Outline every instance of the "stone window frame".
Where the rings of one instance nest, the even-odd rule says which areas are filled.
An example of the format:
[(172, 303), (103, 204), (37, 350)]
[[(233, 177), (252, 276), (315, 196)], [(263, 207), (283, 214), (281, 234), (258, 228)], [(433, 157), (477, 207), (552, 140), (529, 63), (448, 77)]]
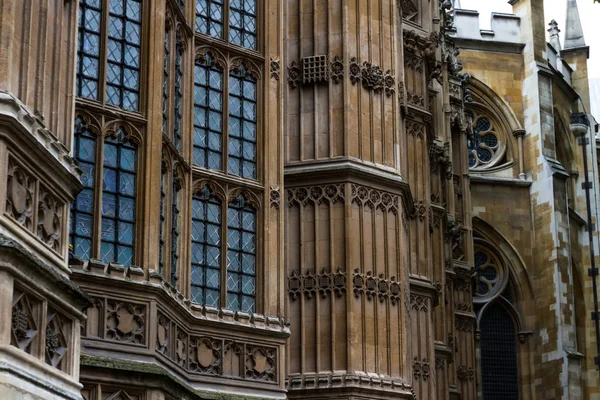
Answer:
[[(479, 134), (481, 148), (486, 151), (492, 154), (489, 160), (482, 160), (475, 154), (480, 147), (476, 148), (472, 148), (468, 145), (469, 171), (484, 171), (495, 170), (498, 168), (503, 168), (507, 163), (507, 144), (509, 137), (503, 125), (496, 117), (493, 112), (482, 107), (468, 107), (471, 118), (471, 125), (468, 131), (469, 136), (467, 142), (469, 143), (473, 141), (473, 136)], [(496, 142), (496, 146), (488, 146), (483, 138), (489, 135), (495, 136)], [(489, 121), (489, 129), (478, 131), (477, 127), (484, 120)], [(475, 164), (471, 165), (470, 159), (475, 159)]]

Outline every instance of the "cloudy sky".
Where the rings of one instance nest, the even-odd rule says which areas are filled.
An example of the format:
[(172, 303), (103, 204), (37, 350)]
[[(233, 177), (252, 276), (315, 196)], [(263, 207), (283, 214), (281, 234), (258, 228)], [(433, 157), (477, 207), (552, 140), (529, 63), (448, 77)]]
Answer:
[[(600, 78), (600, 33), (597, 25), (600, 20), (600, 3), (594, 4), (592, 0), (578, 0), (578, 8), (583, 27), (586, 44), (590, 46), (589, 73), (590, 78)], [(507, 0), (461, 0), (461, 7), (464, 9), (479, 10), (480, 14), (480, 24), (483, 29), (489, 29), (490, 25), (490, 16), (491, 12), (501, 12), (512, 13), (512, 7), (508, 4)], [(567, 0), (544, 0), (545, 8), (545, 19), (548, 24), (553, 18), (558, 22), (560, 30), (562, 28), (561, 36), (564, 32)]]

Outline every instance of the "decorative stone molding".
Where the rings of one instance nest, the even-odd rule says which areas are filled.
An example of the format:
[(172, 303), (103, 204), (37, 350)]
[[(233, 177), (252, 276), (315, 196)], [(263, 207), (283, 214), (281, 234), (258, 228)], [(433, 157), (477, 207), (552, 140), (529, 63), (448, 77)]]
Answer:
[(301, 82), (301, 70), (299, 65), (294, 61), (293, 60), (289, 67), (287, 68), (288, 72), (288, 77), (287, 78), (288, 82), (292, 88), (296, 88)]
[(470, 367), (468, 367), (464, 365), (461, 365), (457, 367), (457, 378), (462, 381), (473, 381), (474, 379), (474, 369)]
[(465, 312), (472, 312), (473, 310), (472, 304), (464, 303), (460, 302), (456, 302), (454, 305), (456, 311)]
[(333, 60), (331, 61), (330, 66), (330, 72), (331, 80), (336, 84), (341, 82), (343, 78), (344, 70), (344, 65), (343, 60), (340, 56), (335, 56)]
[(396, 277), (391, 277), (387, 280), (383, 274), (381, 274), (377, 277), (373, 276), (371, 271), (366, 272), (366, 274), (361, 273), (358, 268), (353, 271), (353, 290), (355, 298), (361, 298), (364, 294), (369, 301), (378, 298), (381, 303), (389, 300), (392, 305), (397, 305), (400, 301), (400, 295), (401, 289)]
[(411, 53), (405, 53), (404, 62), (405, 67), (406, 67), (410, 69), (419, 73), (423, 73), (423, 59)]
[(308, 389), (326, 389), (350, 387), (362, 387), (379, 390), (387, 391), (400, 392), (411, 397), (412, 386), (407, 382), (400, 379), (394, 379), (383, 375), (367, 374), (363, 372), (358, 372), (354, 374), (334, 373), (326, 373), (316, 374), (306, 373), (299, 375), (291, 375), (286, 378), (287, 388), (291, 390)]
[(46, 363), (58, 369), (62, 369), (62, 362), (69, 348), (70, 340), (70, 335), (69, 322), (61, 315), (53, 309), (49, 309), (46, 318), (46, 340), (45, 347)]
[(271, 57), (270, 60), (270, 74), (271, 78), (277, 81), (279, 81), (280, 77), (280, 72), (281, 68), (279, 59)]
[(113, 299), (107, 299), (106, 304), (106, 339), (135, 344), (145, 344), (146, 326), (146, 305), (129, 303)]
[(445, 357), (436, 356), (435, 359), (435, 366), (436, 370), (444, 369), (446, 367), (446, 363), (447, 361)]
[(427, 209), (423, 201), (416, 201), (414, 204), (414, 211), (412, 215), (411, 216), (412, 219), (418, 218), (422, 223), (425, 219), (427, 214)]
[(305, 57), (302, 60), (302, 84), (317, 84), (323, 82), (327, 82), (329, 79), (329, 72), (330, 66), (327, 55), (319, 55), (315, 56)]
[(345, 188), (344, 184), (333, 184), (331, 185), (304, 187), (287, 189), (287, 197), (288, 207), (292, 207), (294, 205), (305, 206), (308, 204), (318, 205), (319, 204), (333, 204), (345, 201)]
[(170, 344), (171, 326), (171, 322), (167, 317), (160, 313), (158, 313), (157, 323), (157, 327), (156, 348), (158, 352), (165, 354), (168, 349)]
[(34, 206), (33, 202), (35, 197), (36, 185), (37, 180), (13, 158), (9, 157), (8, 162), (8, 166), (6, 186), (7, 190), (6, 205), (6, 213), (26, 229), (33, 232), (33, 224)]
[(405, 119), (405, 124), (406, 132), (411, 136), (416, 137), (422, 140), (425, 136), (426, 126), (424, 124), (408, 119), (409, 118)]
[(451, 163), (449, 152), (449, 143), (447, 142), (442, 145), (440, 141), (433, 141), (429, 148), (429, 154), (431, 166), (431, 170), (432, 174), (436, 175), (440, 173), (443, 173), (446, 180), (451, 180), (453, 176), (452, 161)]
[(362, 80), (363, 86), (367, 89), (374, 90), (377, 94), (383, 89), (384, 81), (384, 74), (382, 70), (379, 66), (366, 61), (362, 65)]
[(410, 294), (410, 308), (414, 310), (419, 311), (428, 312), (429, 308), (429, 298), (425, 297), (425, 296), (414, 294)]
[(246, 357), (245, 370), (247, 379), (262, 381), (273, 382), (277, 381), (276, 373), (277, 365), (277, 350), (271, 347), (251, 345), (247, 344), (245, 349)]
[(352, 203), (363, 207), (367, 207), (371, 209), (378, 209), (384, 212), (391, 212), (395, 215), (398, 215), (400, 199), (398, 195), (393, 194), (374, 189), (352, 184), (351, 191), (352, 189)]
[(457, 314), (459, 315), (455, 315), (455, 329), (460, 332), (472, 332), (474, 328), (474, 324), (475, 322), (473, 318), (468, 316)]
[(280, 203), (281, 197), (280, 190), (278, 186), (271, 186), (270, 191), (270, 206), (276, 208), (278, 211), (280, 208)]
[(413, 375), (416, 380), (422, 380), (426, 382), (430, 375), (430, 366), (428, 360), (425, 358), (419, 361), (418, 357), (414, 357), (412, 368), (413, 368)]
[(294, 269), (288, 278), (288, 292), (292, 301), (296, 300), (302, 295), (308, 299), (313, 298), (318, 291), (322, 298), (326, 298), (333, 293), (337, 297), (342, 297), (347, 290), (346, 273), (340, 267), (334, 272), (324, 268), (321, 273), (317, 274), (310, 270), (306, 270), (303, 275)]
[(361, 67), (358, 62), (358, 60), (356, 57), (352, 57), (350, 61), (349, 69), (350, 79), (352, 84), (355, 85), (361, 81), (362, 77), (362, 71)]
[(190, 345), (189, 348), (189, 370), (193, 372), (211, 375), (220, 375), (222, 370), (221, 368), (222, 358), (222, 341), (213, 339), (208, 337), (195, 337), (193, 336), (189, 338)]

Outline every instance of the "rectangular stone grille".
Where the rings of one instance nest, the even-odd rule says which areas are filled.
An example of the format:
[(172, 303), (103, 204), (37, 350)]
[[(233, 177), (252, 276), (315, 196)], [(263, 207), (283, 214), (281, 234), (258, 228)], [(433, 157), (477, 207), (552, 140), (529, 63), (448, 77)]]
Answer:
[(329, 68), (328, 57), (325, 55), (316, 56), (306, 57), (303, 58), (303, 83), (315, 83), (324, 82), (328, 81), (329, 77)]

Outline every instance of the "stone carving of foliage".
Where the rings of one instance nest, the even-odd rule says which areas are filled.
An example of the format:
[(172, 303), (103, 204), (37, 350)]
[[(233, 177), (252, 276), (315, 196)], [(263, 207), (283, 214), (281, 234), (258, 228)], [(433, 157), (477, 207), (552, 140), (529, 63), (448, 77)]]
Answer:
[(52, 309), (49, 309), (47, 314), (46, 337), (45, 349), (46, 363), (54, 367), (61, 369), (61, 363), (68, 350), (69, 338), (69, 321)]
[(8, 214), (27, 229), (33, 231), (33, 201), (35, 193), (35, 179), (11, 158), (9, 158), (7, 178), (7, 187), (6, 210)]
[(333, 204), (343, 202), (345, 198), (345, 190), (343, 184), (336, 184), (338, 185), (315, 186), (309, 187), (293, 188), (287, 190), (288, 200), (288, 207), (291, 207), (295, 204), (302, 206), (306, 206), (308, 204), (318, 205), (323, 204)]
[(276, 370), (277, 352), (276, 348), (251, 345), (247, 344), (246, 347), (246, 361), (245, 365), (246, 369), (246, 376), (248, 379), (272, 382), (276, 382)]
[(271, 57), (270, 60), (270, 70), (271, 78), (276, 80), (278, 81), (280, 77), (280, 68), (281, 70), (280, 64), (280, 60), (276, 58)]
[(220, 340), (207, 337), (190, 337), (189, 354), (189, 367), (191, 371), (205, 374), (216, 375), (220, 375), (222, 370), (222, 341)]
[(146, 305), (132, 304), (110, 299), (107, 300), (106, 325), (107, 339), (122, 342), (138, 344), (144, 344), (146, 331), (145, 327), (146, 317)]
[(276, 208), (278, 211), (280, 208), (280, 200), (281, 196), (279, 187), (275, 186), (271, 186), (270, 191), (270, 206)]
[(369, 62), (365, 61), (362, 66), (362, 82), (364, 87), (368, 89), (372, 90), (376, 92), (380, 92), (383, 88), (384, 84), (384, 76), (383, 72), (380, 67), (376, 65)]
[(294, 61), (293, 60), (289, 67), (287, 68), (288, 72), (288, 82), (292, 88), (296, 88), (301, 81), (301, 79), (302, 79), (300, 66)]
[(40, 185), (38, 211), (38, 224), (37, 235), (41, 240), (55, 251), (60, 252), (61, 248), (61, 240), (62, 215), (64, 207), (63, 203), (58, 201), (43, 185)]
[(31, 344), (38, 333), (38, 326), (35, 316), (39, 303), (28, 295), (15, 289), (13, 295), (13, 300), (11, 320), (11, 344), (16, 347), (28, 353), (31, 353)]
[(427, 381), (430, 375), (430, 366), (428, 360), (424, 357), (421, 361), (416, 356), (413, 361), (413, 375), (416, 380), (420, 380)]
[(330, 66), (330, 71), (331, 79), (335, 84), (340, 83), (343, 78), (344, 71), (344, 67), (343, 60), (339, 56), (335, 56), (333, 60), (331, 61)]
[(474, 369), (466, 366), (464, 365), (460, 365), (457, 369), (457, 378), (462, 381), (473, 381), (474, 379)]
[(391, 212), (397, 216), (399, 209), (399, 196), (397, 195), (366, 187), (353, 184), (352, 187), (352, 203), (358, 204), (360, 206), (372, 209), (378, 209), (384, 212)]

